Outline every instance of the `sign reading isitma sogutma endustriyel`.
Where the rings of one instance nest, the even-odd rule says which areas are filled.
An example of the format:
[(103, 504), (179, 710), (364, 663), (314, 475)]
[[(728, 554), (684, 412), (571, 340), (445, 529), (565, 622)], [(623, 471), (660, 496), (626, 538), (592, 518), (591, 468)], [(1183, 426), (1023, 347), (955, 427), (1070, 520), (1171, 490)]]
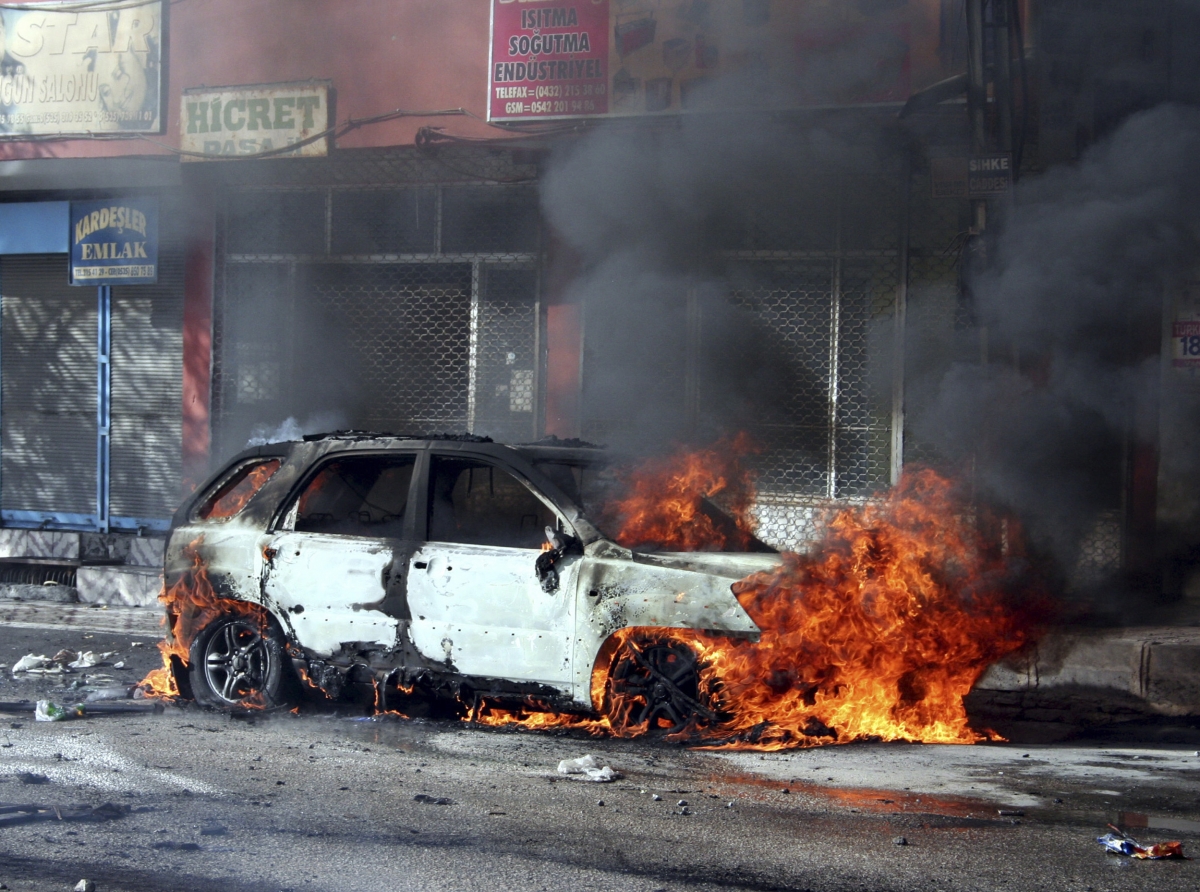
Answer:
[(158, 226), (158, 198), (140, 196), (99, 200), (72, 202), (70, 218), (70, 283), (75, 285), (154, 284), (157, 280)]
[(139, 3), (115, 2), (92, 4), (82, 11), (62, 11), (50, 6), (40, 8), (0, 9), (0, 134), (89, 134), (99, 132), (157, 132), (161, 131), (162, 0)]

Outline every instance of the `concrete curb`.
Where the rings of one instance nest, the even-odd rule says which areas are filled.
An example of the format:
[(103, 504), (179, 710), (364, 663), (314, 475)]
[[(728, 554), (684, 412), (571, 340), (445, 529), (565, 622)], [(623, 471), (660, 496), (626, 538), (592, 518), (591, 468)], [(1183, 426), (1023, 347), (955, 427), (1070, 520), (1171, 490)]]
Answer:
[(1096, 629), (1052, 632), (1032, 647), (991, 667), (976, 685), (972, 696), (988, 701), (1012, 718), (1040, 721), (1078, 720), (1086, 715), (1097, 721), (1119, 714), (1200, 715), (1200, 627), (1135, 627), (1123, 629)]

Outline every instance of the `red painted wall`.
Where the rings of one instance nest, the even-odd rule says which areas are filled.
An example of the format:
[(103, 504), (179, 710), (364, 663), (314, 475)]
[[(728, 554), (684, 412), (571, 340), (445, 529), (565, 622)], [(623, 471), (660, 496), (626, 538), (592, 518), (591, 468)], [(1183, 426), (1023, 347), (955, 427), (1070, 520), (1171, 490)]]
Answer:
[(370, 126), (351, 132), (336, 144), (342, 148), (411, 145), (417, 128), (428, 123), (443, 126), (451, 134), (470, 136), (498, 135), (500, 131), (484, 123), (487, 93), (487, 62), (490, 0), (193, 0), (169, 4), (165, 92), (168, 110), (164, 134), (105, 140), (75, 139), (0, 143), (0, 159), (164, 154), (168, 152), (150, 140), (178, 147), (181, 91), (190, 87), (266, 83), (315, 78), (332, 80), (337, 93), (336, 114), (339, 122), (396, 110), (429, 110), (464, 107), (479, 118), (403, 119)]

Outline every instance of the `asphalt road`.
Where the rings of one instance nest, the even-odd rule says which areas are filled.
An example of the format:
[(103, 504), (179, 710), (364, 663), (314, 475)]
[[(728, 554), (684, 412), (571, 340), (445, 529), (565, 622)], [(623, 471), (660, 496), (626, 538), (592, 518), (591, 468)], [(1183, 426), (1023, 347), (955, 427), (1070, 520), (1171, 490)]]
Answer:
[[(16, 892), (71, 889), (82, 877), (95, 880), (98, 890), (331, 890), (778, 890), (1191, 890), (1200, 886), (1200, 861), (1142, 862), (1106, 855), (1094, 840), (1110, 821), (1162, 826), (1130, 831), (1147, 842), (1180, 838), (1186, 851), (1200, 856), (1200, 734), (1183, 726), (1140, 726), (1111, 739), (1048, 745), (1014, 743), (965, 747), (859, 744), (773, 754), (700, 752), (654, 742), (604, 740), (477, 728), (451, 722), (369, 721), (314, 706), (293, 714), (238, 719), (197, 709), (170, 708), (160, 715), (105, 716), (60, 723), (35, 723), (30, 715), (0, 715), (0, 806), (43, 806), (39, 814), (0, 813), (0, 885)], [(158, 661), (150, 638), (133, 635), (0, 625), (0, 665), (28, 652), (51, 654), (61, 648), (113, 651), (131, 668), (86, 670), (85, 686), (134, 680)], [(591, 752), (625, 776), (609, 785), (558, 777), (557, 762)], [(60, 679), (17, 680), (0, 670), (0, 700), (79, 694)], [(80, 808), (115, 805), (79, 820)]]

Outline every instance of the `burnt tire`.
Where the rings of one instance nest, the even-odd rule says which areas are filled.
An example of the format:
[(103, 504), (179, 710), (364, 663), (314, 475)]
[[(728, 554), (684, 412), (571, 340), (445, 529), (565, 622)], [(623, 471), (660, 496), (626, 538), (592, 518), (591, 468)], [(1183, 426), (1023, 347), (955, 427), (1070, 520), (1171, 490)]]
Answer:
[(264, 618), (226, 614), (213, 621), (196, 636), (189, 650), (188, 678), (195, 700), (200, 704), (224, 710), (239, 708), (273, 708), (290, 705), (296, 700), (293, 672), (287, 656), (283, 635), (274, 622)]
[(614, 658), (606, 687), (605, 710), (615, 730), (636, 733), (678, 733), (716, 719), (700, 688), (700, 661), (695, 652), (684, 643), (670, 641), (662, 642), (630, 640), (621, 645)]

